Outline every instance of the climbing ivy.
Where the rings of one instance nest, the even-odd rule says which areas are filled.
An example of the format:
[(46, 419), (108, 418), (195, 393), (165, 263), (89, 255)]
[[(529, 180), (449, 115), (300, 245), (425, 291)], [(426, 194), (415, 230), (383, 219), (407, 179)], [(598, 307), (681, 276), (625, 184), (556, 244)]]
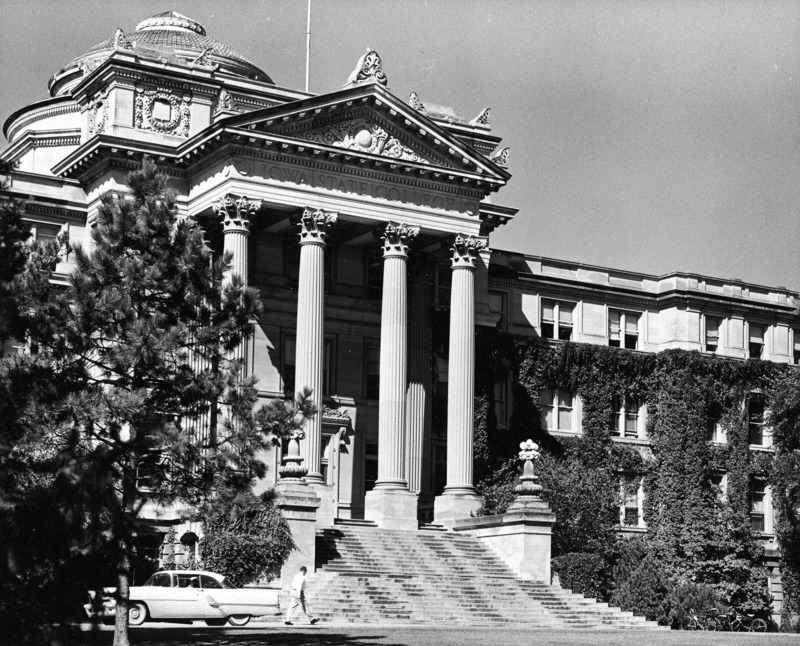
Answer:
[[(476, 435), (485, 469), (512, 459), (520, 438), (531, 437), (541, 445), (543, 454), (536, 467), (557, 518), (553, 536), (553, 554), (596, 553), (607, 559), (609, 574), (617, 552), (621, 474), (642, 477), (645, 494), (644, 514), (649, 550), (676, 586), (686, 582), (712, 586), (722, 601), (745, 608), (759, 609), (769, 605), (761, 542), (750, 526), (750, 485), (755, 476), (771, 485), (778, 517), (776, 532), (783, 548), (782, 569), (787, 612), (798, 612), (800, 535), (797, 529), (797, 511), (800, 500), (800, 385), (795, 368), (757, 360), (738, 361), (676, 349), (652, 355), (588, 344), (528, 342), (514, 346), (492, 330), (493, 340), (478, 342), (478, 356), (485, 351), (477, 379), (481, 413), (476, 419)], [(543, 390), (561, 387), (579, 396), (582, 403), (582, 434), (575, 437), (553, 437), (542, 428), (540, 402)], [(648, 445), (613, 442), (609, 422), (615, 397), (626, 395), (646, 402)], [(750, 450), (747, 404), (753, 392), (764, 393), (769, 409), (784, 411), (774, 437), (775, 453)], [(493, 406), (493, 391), (488, 383), (498, 375), (490, 366), (502, 366), (515, 374), (514, 409), (509, 430), (499, 431), (488, 413)], [(478, 488), (487, 497), (481, 513), (501, 513), (513, 498), (509, 494), (518, 470), (512, 462), (484, 476)], [(728, 439), (724, 445), (705, 441), (710, 419), (719, 424)], [(727, 473), (727, 492), (719, 496), (718, 477)], [(794, 391), (794, 399), (779, 394)]]

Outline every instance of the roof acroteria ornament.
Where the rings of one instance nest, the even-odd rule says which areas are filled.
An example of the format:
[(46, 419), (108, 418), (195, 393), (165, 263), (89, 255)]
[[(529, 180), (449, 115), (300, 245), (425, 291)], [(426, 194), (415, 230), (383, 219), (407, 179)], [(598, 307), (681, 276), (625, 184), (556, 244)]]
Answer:
[(380, 57), (377, 52), (367, 47), (367, 52), (360, 58), (355, 69), (350, 75), (344, 87), (345, 88), (364, 83), (374, 82), (387, 87), (388, 80), (382, 69), (382, 62)]

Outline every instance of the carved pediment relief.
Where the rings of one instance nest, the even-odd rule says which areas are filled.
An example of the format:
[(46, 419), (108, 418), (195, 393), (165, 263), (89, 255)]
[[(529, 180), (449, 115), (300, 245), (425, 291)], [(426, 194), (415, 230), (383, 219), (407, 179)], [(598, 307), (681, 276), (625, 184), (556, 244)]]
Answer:
[(353, 150), (359, 152), (427, 164), (428, 160), (423, 158), (412, 149), (390, 134), (379, 125), (364, 118), (357, 118), (321, 128), (304, 132), (301, 138), (311, 142)]

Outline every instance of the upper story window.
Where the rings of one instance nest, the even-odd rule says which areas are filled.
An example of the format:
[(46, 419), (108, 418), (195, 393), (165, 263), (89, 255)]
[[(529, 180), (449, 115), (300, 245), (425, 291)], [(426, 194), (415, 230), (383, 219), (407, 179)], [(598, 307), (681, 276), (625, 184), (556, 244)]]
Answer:
[(541, 407), (542, 425), (549, 431), (566, 431), (575, 432), (579, 430), (575, 408), (575, 399), (571, 392), (558, 388), (556, 389), (544, 389), (541, 398)]
[(364, 366), (365, 374), (365, 398), (375, 400), (379, 399), (380, 374), (380, 345), (376, 342), (369, 342), (365, 347), (365, 362)]
[(613, 410), (611, 418), (609, 421), (609, 428), (612, 434), (620, 437), (631, 438), (638, 438), (644, 436), (644, 421), (642, 413), (642, 402), (636, 398), (627, 395), (623, 396), (615, 395), (612, 404)]
[(637, 476), (626, 476), (622, 476), (621, 489), (620, 524), (624, 527), (644, 527), (643, 508), (644, 495), (641, 478)]
[(705, 351), (711, 353), (716, 353), (720, 343), (720, 330), (722, 322), (721, 318), (706, 316), (705, 319)]
[(614, 347), (620, 347), (628, 349), (637, 349), (639, 342), (639, 326), (640, 314), (629, 312), (609, 309), (609, 346)]
[(710, 483), (717, 502), (720, 506), (724, 506), (727, 495), (727, 474), (718, 474), (710, 475)]
[(793, 329), (793, 360), (796, 365), (800, 365), (800, 329)]
[(748, 399), (747, 405), (747, 409), (749, 440), (749, 444), (753, 446), (766, 446), (765, 419), (765, 400), (763, 394), (759, 393), (751, 393)]
[(770, 520), (769, 511), (769, 500), (766, 483), (761, 480), (752, 480), (750, 484), (750, 509), (751, 529), (755, 532), (762, 533), (770, 531), (768, 524)]
[[(296, 378), (296, 338), (294, 334), (286, 333), (283, 337), (282, 367), (283, 385), (284, 393), (293, 396), (297, 389)], [(331, 395), (335, 393), (335, 343), (333, 338), (325, 338), (323, 354), (323, 376), (322, 385), (323, 395)]]
[(749, 357), (752, 358), (762, 359), (764, 356), (764, 348), (765, 344), (764, 340), (765, 336), (765, 327), (760, 325), (748, 324), (749, 334)]
[(542, 338), (559, 340), (564, 341), (571, 341), (573, 333), (573, 314), (575, 305), (571, 303), (547, 300), (543, 299), (542, 303), (541, 326), (541, 332)]
[(489, 311), (492, 316), (497, 318), (497, 328), (502, 331), (505, 331), (507, 327), (507, 294), (504, 292), (489, 291)]
[(716, 443), (726, 443), (726, 437), (724, 429), (717, 418), (708, 418), (706, 424), (706, 441)]
[(508, 399), (509, 383), (507, 378), (504, 378), (495, 383), (494, 392), (495, 413), (496, 413), (498, 427), (508, 426)]

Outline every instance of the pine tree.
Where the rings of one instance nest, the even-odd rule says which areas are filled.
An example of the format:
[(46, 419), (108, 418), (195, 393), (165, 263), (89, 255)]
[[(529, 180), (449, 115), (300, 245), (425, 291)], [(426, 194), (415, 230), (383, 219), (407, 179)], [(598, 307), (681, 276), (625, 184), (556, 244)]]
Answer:
[[(272, 424), (268, 412), (254, 409), (257, 397), (253, 379), (243, 379), (235, 351), (251, 333), (262, 308), (256, 291), (245, 287), (240, 277), (227, 274), (231, 258), (213, 258), (195, 221), (176, 216), (174, 195), (166, 189), (167, 177), (147, 158), (142, 168), (127, 175), (129, 194), (109, 193), (103, 198), (92, 234), (93, 250), (75, 248), (75, 268), (67, 290), (29, 310), (30, 339), (40, 360), (47, 361), (69, 392), (41, 409), (38, 422), (58, 448), (60, 477), (73, 491), (71, 514), (76, 518), (93, 519), (104, 532), (93, 535), (114, 558), (118, 574), (115, 646), (127, 646), (128, 601), (134, 540), (141, 510), (147, 502), (201, 504), (216, 488), (244, 487), (266, 470), (259, 456), (275, 434), (286, 432), (286, 426)], [(314, 411), (307, 397), (298, 399), (294, 427)]]

